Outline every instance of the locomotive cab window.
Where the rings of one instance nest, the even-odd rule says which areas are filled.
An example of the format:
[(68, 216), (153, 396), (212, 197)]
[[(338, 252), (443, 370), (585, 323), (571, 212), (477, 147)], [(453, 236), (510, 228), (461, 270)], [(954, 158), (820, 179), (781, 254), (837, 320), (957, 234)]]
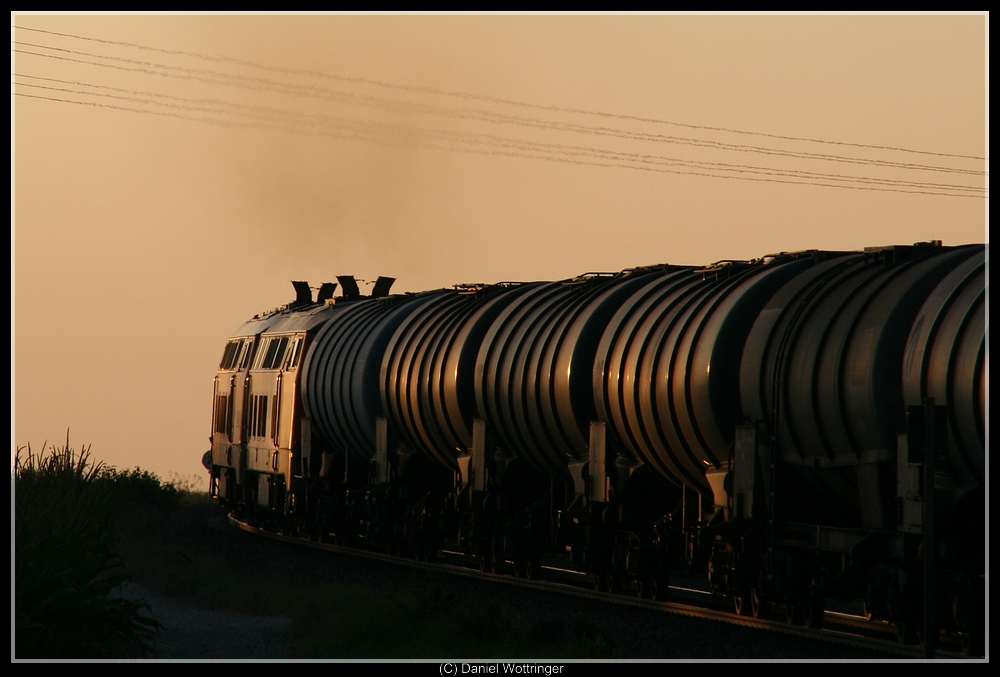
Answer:
[(227, 369), (227, 363), (231, 358), (233, 351), (234, 346), (233, 342), (228, 342), (224, 350), (224, 353), (220, 361), (219, 368), (222, 369)]
[(289, 337), (282, 337), (277, 339), (272, 339), (273, 354), (269, 348), (269, 354), (264, 366), (265, 369), (276, 369), (280, 367), (289, 341)]
[(249, 364), (252, 353), (253, 340), (251, 339), (245, 341), (244, 347), (242, 351), (239, 365), (239, 369), (243, 370), (247, 368)]
[(287, 352), (287, 359), (284, 366), (285, 369), (295, 369), (298, 363), (301, 351), (303, 341), (303, 337), (295, 337), (292, 341), (291, 345)]
[(280, 337), (268, 337), (262, 344), (254, 365), (254, 369), (263, 370), (277, 369), (281, 366), (289, 341), (289, 337), (284, 336)]
[(223, 356), (220, 362), (220, 370), (229, 370), (235, 368), (237, 364), (245, 343), (245, 339), (240, 339), (227, 342)]
[(269, 369), (273, 368), (273, 362), (281, 340), (275, 339), (270, 339), (266, 351), (264, 351), (265, 355), (262, 366), (263, 369)]
[(261, 339), (257, 349), (253, 363), (252, 369), (256, 371), (261, 369), (267, 352), (267, 349), (272, 339)]
[(253, 366), (254, 371), (268, 368), (264, 366), (269, 361), (269, 356), (273, 356), (273, 351), (276, 346), (274, 339), (269, 337), (262, 339), (257, 350)]
[(240, 347), (234, 362), (234, 368), (239, 369), (245, 369), (250, 345), (250, 341), (244, 339), (240, 341)]

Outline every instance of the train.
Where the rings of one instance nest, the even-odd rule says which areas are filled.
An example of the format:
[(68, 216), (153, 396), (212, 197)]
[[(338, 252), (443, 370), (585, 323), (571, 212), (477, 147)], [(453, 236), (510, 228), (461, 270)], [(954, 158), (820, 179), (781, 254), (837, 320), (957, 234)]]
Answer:
[(933, 241), (844, 251), (807, 250), (695, 266), (662, 264), (546, 282), (467, 284), (419, 293), (391, 294), (394, 278), (380, 277), (365, 295), (352, 275), (315, 288), (296, 280), (294, 301), (253, 317), (228, 337), (214, 382), (209, 491), (236, 517), (263, 528), (432, 562), (444, 552), (461, 553), (485, 571), (537, 579), (546, 566), (575, 572), (598, 590), (664, 600), (673, 577), (700, 577), (709, 593), (731, 600), (733, 613), (762, 616), (782, 611), (787, 622), (820, 626), (828, 599), (852, 600), (866, 617), (894, 624), (901, 641), (932, 645), (945, 636), (961, 638), (964, 650), (983, 653), (985, 635), (988, 364), (985, 244), (949, 246)]

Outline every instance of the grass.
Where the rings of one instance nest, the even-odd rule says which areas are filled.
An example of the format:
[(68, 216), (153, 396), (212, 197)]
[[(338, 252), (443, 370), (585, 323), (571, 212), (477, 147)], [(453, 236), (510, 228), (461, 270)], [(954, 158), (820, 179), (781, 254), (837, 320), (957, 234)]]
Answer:
[(120, 471), (93, 461), (87, 445), (78, 451), (71, 447), (68, 436), (64, 447), (52, 446), (35, 455), (29, 445), (16, 451), (12, 485), (14, 498), (15, 638), (16, 658), (137, 658), (151, 656), (151, 642), (160, 624), (149, 616), (147, 607), (142, 601), (126, 600), (115, 593), (129, 577), (117, 548), (119, 538), (114, 528), (115, 516), (144, 503), (166, 509), (177, 504), (179, 492), (144, 470)]

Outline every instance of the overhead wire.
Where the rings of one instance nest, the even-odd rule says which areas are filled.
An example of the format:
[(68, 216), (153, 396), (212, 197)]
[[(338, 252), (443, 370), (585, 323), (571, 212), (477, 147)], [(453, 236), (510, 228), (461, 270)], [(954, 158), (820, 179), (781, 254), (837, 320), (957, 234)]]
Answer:
[[(494, 144), (490, 146), (478, 146), (461, 139), (448, 139), (449, 143), (443, 143), (435, 139), (433, 134), (421, 141), (419, 145), (437, 150), (533, 159), (579, 165), (629, 169), (712, 178), (735, 179), (797, 185), (805, 185), (875, 191), (955, 197), (982, 197), (982, 195), (958, 192), (947, 192), (914, 188), (867, 185), (851, 185), (805, 180), (798, 181), (754, 176), (710, 173), (706, 171), (685, 171), (663, 167), (614, 161), (602, 162), (577, 159), (563, 155), (544, 154), (546, 150), (527, 146), (524, 142), (512, 141), (506, 144)], [(359, 126), (373, 123), (363, 123), (356, 121), (346, 121), (340, 128), (305, 131), (300, 127), (279, 124), (274, 121), (241, 122), (201, 116), (192, 116), (170, 111), (158, 111), (111, 104), (16, 93), (16, 96), (145, 114), (157, 115), (208, 123), (222, 127), (276, 129), (292, 133), (306, 133), (344, 139), (389, 144), (416, 143), (410, 138), (376, 133), (370, 129), (357, 130)]]
[(959, 168), (866, 158), (729, 143), (717, 141), (583, 125), (561, 121), (551, 121), (467, 108), (447, 108), (434, 104), (407, 102), (380, 97), (345, 92), (315, 85), (299, 85), (250, 76), (224, 73), (207, 69), (197, 69), (122, 57), (109, 56), (15, 41), (14, 44), (131, 64), (127, 66), (89, 61), (15, 48), (16, 53), (134, 72), (201, 81), (210, 84), (222, 84), (248, 89), (276, 91), (306, 97), (329, 97), (333, 100), (390, 109), (395, 108), (456, 118), (479, 119), (489, 122), (502, 123), (553, 130), (574, 132), (642, 141), (658, 142), (811, 160), (822, 160), (843, 163), (982, 176), (982, 171)]
[[(570, 144), (532, 141), (482, 133), (408, 127), (229, 102), (221, 99), (201, 99), (23, 74), (12, 76), (117, 92), (113, 94), (77, 90), (13, 81), (16, 85), (76, 95), (109, 98), (147, 106), (140, 108), (14, 92), (16, 96), (188, 119), (225, 126), (280, 129), (293, 133), (322, 134), (367, 141), (399, 143), (406, 136), (418, 136), (422, 145), (443, 150), (538, 159), (557, 162), (636, 169), (697, 176), (960, 197), (985, 197), (985, 187), (924, 181), (856, 176), (796, 169), (685, 159)], [(748, 152), (813, 161), (833, 161), (887, 168), (986, 176), (986, 171), (754, 146), (526, 117), (481, 109), (406, 101), (312, 85), (303, 85), (256, 77), (99, 54), (12, 40), (12, 52), (149, 75), (318, 99), (343, 104), (375, 107), (384, 111), (414, 113), (637, 141), (680, 144), (724, 151)], [(552, 111), (576, 113), (709, 130), (819, 143), (828, 141), (695, 125), (623, 115), (540, 105), (480, 95), (400, 85), (306, 70), (264, 65), (240, 59), (105, 40), (24, 27), (17, 28), (90, 41), (235, 64), (271, 71), (326, 79)], [(976, 160), (980, 157), (843, 142), (828, 142), (843, 145)], [(20, 46), (103, 60), (92, 61), (42, 52), (32, 52)], [(257, 117), (249, 123), (218, 119), (218, 115)], [(176, 111), (203, 114), (196, 118)], [(169, 111), (152, 110), (148, 106), (173, 109)]]
[(985, 160), (985, 156), (939, 152), (895, 146), (890, 146), (778, 134), (717, 126), (699, 125), (655, 118), (577, 108), (538, 104), (499, 97), (420, 86), (405, 85), (366, 78), (350, 77), (319, 71), (269, 65), (238, 58), (183, 50), (167, 49), (129, 42), (103, 39), (22, 26), (12, 26), (17, 29), (106, 44), (121, 46), (173, 55), (188, 56), (200, 59), (250, 67), (263, 70), (321, 78), (413, 92), (432, 94), (472, 100), (478, 100), (531, 109), (596, 116), (656, 124), (677, 126), (685, 128), (822, 144), (834, 145), (966, 159)]
[[(685, 167), (709, 170), (877, 185), (971, 192), (982, 191), (979, 187), (971, 186), (868, 177), (863, 177), (715, 162), (694, 161), (647, 154), (634, 153), (562, 144), (516, 140), (498, 136), (441, 130), (416, 130), (421, 133), (452, 136), (452, 140), (470, 143), (502, 145), (506, 147), (541, 152), (556, 152), (566, 155), (582, 155), (626, 162)], [(327, 115), (308, 114), (262, 106), (240, 104), (212, 98), (195, 99), (167, 94), (37, 76), (14, 74), (19, 77), (117, 92), (115, 95), (26, 83), (19, 83), (23, 86), (75, 94), (99, 96), (194, 111), (229, 114), (235, 111), (247, 114), (259, 114), (271, 117), (297, 118), (300, 123), (345, 124), (346, 120)], [(374, 129), (377, 123), (359, 123)], [(163, 103), (156, 98), (166, 99), (176, 103)], [(388, 127), (381, 124), (383, 131)]]

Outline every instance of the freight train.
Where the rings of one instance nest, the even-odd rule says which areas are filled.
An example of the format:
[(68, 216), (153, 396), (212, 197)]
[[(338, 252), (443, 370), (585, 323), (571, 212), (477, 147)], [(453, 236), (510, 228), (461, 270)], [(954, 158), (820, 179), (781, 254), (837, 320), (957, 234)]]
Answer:
[(949, 247), (933, 242), (850, 251), (803, 251), (703, 266), (655, 265), (552, 282), (473, 284), (419, 293), (390, 294), (393, 278), (380, 278), (366, 295), (350, 275), (314, 289), (295, 281), (295, 301), (250, 319), (228, 339), (215, 380), (211, 443), (211, 492), (239, 518), (266, 528), (433, 561), (444, 550), (463, 553), (485, 570), (538, 578), (544, 564), (578, 572), (599, 589), (664, 600), (672, 575), (702, 575), (710, 592), (731, 598), (734, 612), (761, 616), (782, 608), (791, 622), (820, 625), (827, 599), (856, 599), (866, 615), (894, 623), (903, 641), (935, 642), (946, 632), (981, 654), (984, 642), (988, 375), (985, 245)]

